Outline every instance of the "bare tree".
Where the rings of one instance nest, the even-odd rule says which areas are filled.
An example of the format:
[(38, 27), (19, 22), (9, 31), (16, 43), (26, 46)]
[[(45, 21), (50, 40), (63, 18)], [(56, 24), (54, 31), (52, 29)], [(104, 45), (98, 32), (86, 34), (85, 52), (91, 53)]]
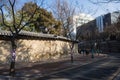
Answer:
[(68, 2), (69, 1), (63, 0), (56, 0), (54, 4), (54, 8), (53, 6), (52, 11), (56, 19), (62, 22), (62, 25), (64, 34), (63, 34), (66, 38), (67, 36), (67, 34), (70, 30), (70, 25), (72, 25), (72, 21), (71, 20), (73, 19), (71, 19), (75, 12), (75, 8), (71, 5), (73, 4)]
[[(56, 0), (54, 4), (54, 7), (52, 7), (52, 11), (57, 20), (61, 21), (62, 25), (62, 29), (63, 27), (62, 31), (61, 31), (63, 36), (68, 37), (72, 40), (73, 24), (72, 26), (73, 22), (72, 24), (72, 18), (75, 13), (75, 7), (71, 4), (73, 3), (70, 3), (66, 0)], [(73, 53), (74, 43), (71, 43), (70, 47), (71, 51), (70, 53), (71, 55), (71, 62), (73, 62)]]
[(88, 0), (91, 2), (95, 4), (102, 3), (120, 3), (120, 0)]
[(120, 14), (117, 20), (117, 23), (115, 23), (116, 29), (117, 27), (117, 32), (120, 32)]
[[(16, 6), (17, 0), (0, 0), (0, 9), (1, 13), (0, 13), (2, 16), (2, 22), (4, 26), (8, 28), (12, 35), (10, 39), (12, 48), (11, 58), (10, 73), (9, 71), (10, 76), (15, 76), (15, 65), (16, 51), (17, 46), (16, 43), (16, 39), (18, 36), (20, 32), (25, 26), (30, 24), (34, 22), (30, 20), (34, 17), (34, 15), (38, 8), (36, 5), (36, 7), (32, 14), (29, 18), (27, 22), (25, 23), (23, 22), (24, 18), (23, 13), (23, 8), (22, 11), (20, 14), (21, 18), (19, 21), (16, 20), (17, 10), (16, 11), (17, 7)], [(43, 1), (44, 0), (41, 0), (41, 4)], [(11, 23), (9, 23), (10, 21), (11, 19)], [(18, 22), (20, 23), (17, 23)]]
[(105, 27), (104, 32), (104, 33), (108, 35), (108, 37), (113, 36), (117, 36), (119, 34), (120, 30), (120, 15), (119, 17), (118, 15), (117, 20), (116, 22), (109, 26)]

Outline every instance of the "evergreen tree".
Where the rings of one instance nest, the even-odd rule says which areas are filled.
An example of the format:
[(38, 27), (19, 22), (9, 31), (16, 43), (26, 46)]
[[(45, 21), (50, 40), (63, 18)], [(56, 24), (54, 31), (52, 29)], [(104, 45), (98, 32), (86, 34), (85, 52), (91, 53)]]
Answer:
[[(55, 34), (59, 35), (60, 33), (61, 22), (56, 20), (55, 19), (52, 14), (53, 13), (49, 12), (43, 8), (42, 8), (38, 6), (37, 5), (37, 4), (30, 2), (29, 2), (25, 4), (22, 9), (23, 9), (24, 17), (24, 23), (26, 23), (26, 22), (29, 18), (37, 6), (38, 8), (38, 9), (35, 13), (34, 19), (33, 17), (31, 21), (33, 24), (31, 24), (25, 27), (24, 29), (29, 31), (40, 32), (46, 33)], [(17, 13), (21, 13), (23, 11), (21, 10)]]

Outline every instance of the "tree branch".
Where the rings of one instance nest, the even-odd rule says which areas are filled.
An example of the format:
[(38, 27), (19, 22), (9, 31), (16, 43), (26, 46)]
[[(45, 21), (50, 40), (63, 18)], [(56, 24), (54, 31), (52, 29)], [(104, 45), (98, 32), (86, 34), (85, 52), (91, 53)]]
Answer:
[(23, 19), (23, 7), (22, 9), (21, 18), (19, 23), (17, 27), (18, 29), (22, 23)]
[(9, 0), (8, 0), (10, 4), (11, 6), (12, 4), (13, 3)]
[(13, 23), (14, 31), (15, 29), (16, 33), (18, 32), (17, 29), (16, 25), (15, 12), (14, 12), (15, 0), (13, 0), (13, 3), (9, 0), (10, 5), (12, 9), (12, 13)]
[(39, 7), (36, 6), (36, 8), (32, 15), (31, 16), (28, 20), (28, 22), (19, 29), (18, 32), (19, 33), (24, 27), (32, 22), (35, 22), (30, 20), (34, 17), (34, 16), (36, 12)]
[(3, 7), (0, 8), (2, 15), (2, 19), (3, 25), (4, 25), (9, 28), (9, 29), (13, 34), (12, 28), (11, 30), (11, 26), (10, 26), (5, 23), (4, 14), (2, 8)]
[(40, 6), (42, 6), (44, 2), (44, 0), (41, 0), (40, 4), (41, 2)]
[(14, 10), (15, 0), (13, 2), (13, 3), (9, 0), (8, 0), (12, 9), (12, 14), (13, 22), (13, 26), (16, 33), (17, 33), (17, 29), (16, 24), (15, 14)]
[(15, 5), (15, 0), (13, 1), (13, 5)]
[(116, 3), (120, 3), (120, 0), (99, 0), (95, 1), (89, 0), (90, 2), (94, 4), (105, 3), (112, 3), (110, 2)]
[(28, 22), (21, 27), (18, 31), (18, 33), (27, 25), (32, 24), (30, 23), (35, 23), (37, 21), (30, 21)]

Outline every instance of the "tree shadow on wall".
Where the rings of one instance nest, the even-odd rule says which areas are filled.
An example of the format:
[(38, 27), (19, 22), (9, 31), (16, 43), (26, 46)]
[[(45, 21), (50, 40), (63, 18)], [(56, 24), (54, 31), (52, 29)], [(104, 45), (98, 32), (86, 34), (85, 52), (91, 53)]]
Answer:
[(17, 44), (18, 48), (17, 46), (16, 59), (16, 61), (19, 62), (29, 62), (30, 60), (30, 54), (31, 46), (27, 46), (22, 42), (24, 41), (17, 41), (18, 43)]
[[(29, 61), (30, 57), (30, 54), (29, 53), (31, 49), (31, 46), (27, 47), (29, 46), (26, 47), (22, 41), (15, 41), (17, 42), (17, 46), (16, 57), (16, 61)], [(0, 63), (9, 63), (10, 61), (11, 55), (10, 57), (11, 51), (11, 42), (10, 41), (6, 41), (2, 40), (4, 41), (0, 41)]]
[(63, 48), (62, 46), (63, 53), (61, 53), (61, 56), (68, 56), (69, 52), (69, 48), (68, 45), (64, 44)]
[(1, 40), (0, 43), (0, 63), (9, 63), (9, 61), (11, 50), (10, 52), (11, 46), (11, 42), (9, 41)]
[[(55, 43), (51, 45), (52, 49), (51, 53), (50, 57), (51, 55), (51, 59), (58, 59), (59, 57), (59, 52), (57, 50), (57, 43)], [(53, 48), (53, 46), (54, 46), (54, 47)]]

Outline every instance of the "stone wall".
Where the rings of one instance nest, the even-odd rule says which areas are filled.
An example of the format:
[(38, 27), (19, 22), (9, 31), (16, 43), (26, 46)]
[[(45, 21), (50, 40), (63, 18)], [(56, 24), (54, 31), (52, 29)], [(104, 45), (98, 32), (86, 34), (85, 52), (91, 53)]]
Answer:
[(11, 48), (10, 44), (12, 44), (8, 41), (0, 40), (0, 63), (4, 63), (2, 62), (6, 63), (4, 62), (9, 61), (10, 50)]
[[(16, 55), (16, 61), (19, 62), (33, 62), (42, 61), (50, 59), (56, 59), (66, 56), (71, 55), (69, 54), (70, 52), (70, 46), (68, 46), (72, 43), (70, 41), (58, 40), (59, 39), (54, 40), (44, 39), (45, 40), (40, 39), (42, 40), (38, 39), (39, 40), (35, 39), (37, 40), (31, 39), (20, 39), (16, 41), (17, 46)], [(4, 40), (0, 40), (0, 63), (9, 63), (10, 59), (11, 49), (11, 42), (9, 41)], [(77, 53), (77, 43), (76, 46), (74, 48), (74, 52)]]

